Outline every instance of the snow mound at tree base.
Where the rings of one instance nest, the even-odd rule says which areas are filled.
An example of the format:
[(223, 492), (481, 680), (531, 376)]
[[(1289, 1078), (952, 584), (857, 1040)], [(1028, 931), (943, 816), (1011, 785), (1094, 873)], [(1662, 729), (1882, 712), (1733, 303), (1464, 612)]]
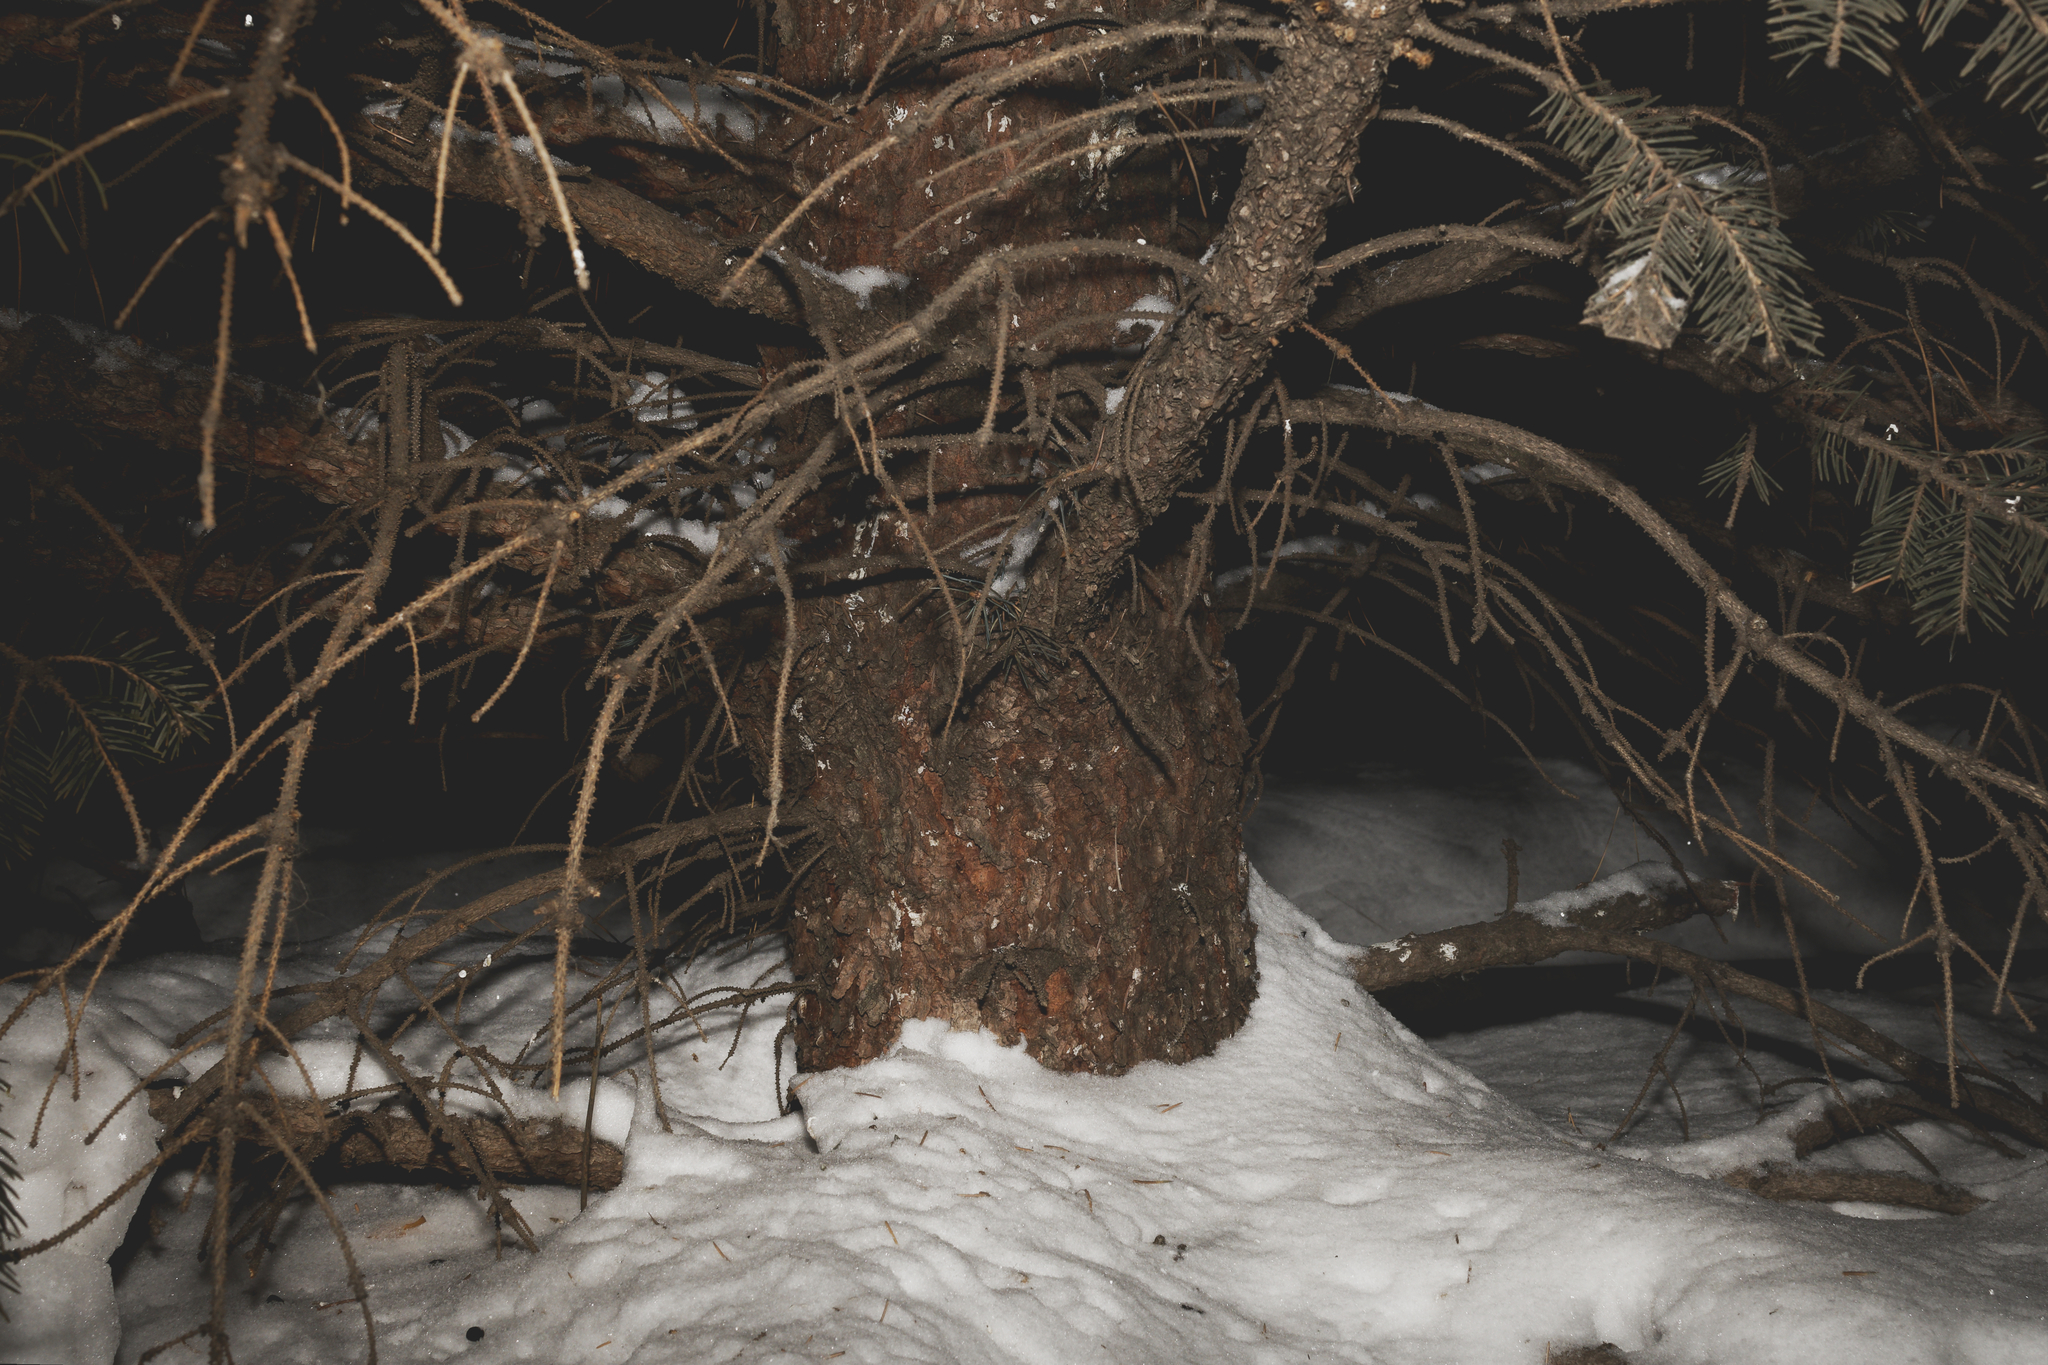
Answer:
[[(765, 1119), (772, 1026), (750, 1032), (697, 1124), (684, 1118), (698, 1093), (663, 1079), (673, 1131), (660, 1130), (643, 1077), (621, 1186), (577, 1214), (575, 1193), (528, 1191), (520, 1206), (547, 1233), (538, 1256), (508, 1247), (495, 1259), (468, 1195), (425, 1190), (402, 1208), (374, 1201), (354, 1234), (370, 1280), (383, 1361), (786, 1362), (1235, 1365), (1303, 1361), (1531, 1365), (1569, 1346), (1612, 1341), (1638, 1362), (1847, 1364), (2048, 1360), (2048, 1303), (2039, 1283), (2048, 1185), (2037, 1162), (1966, 1220), (1874, 1223), (1758, 1197), (1559, 1137), (1417, 1040), (1351, 983), (1341, 946), (1254, 876), (1262, 990), (1248, 1025), (1210, 1057), (1184, 1066), (1147, 1064), (1120, 1078), (1053, 1074), (987, 1036), (915, 1024), (889, 1056), (862, 1068), (797, 1078), (803, 1121)], [(307, 1304), (339, 1270), (281, 1254), (236, 1311), (236, 1356), (273, 1362), (362, 1359), (357, 1310)], [(372, 1238), (407, 1215), (440, 1225), (437, 1200), (465, 1204), (467, 1251), (439, 1237), (412, 1253)], [(128, 1323), (121, 1355), (130, 1360), (163, 1328), (192, 1316), (162, 1299)], [(327, 1236), (311, 1219), (280, 1241)]]
[[(9, 1088), (0, 1122), (19, 1178), (12, 1184), (22, 1232), (9, 1245), (34, 1244), (73, 1226), (110, 1199), (107, 1209), (65, 1241), (15, 1266), (19, 1293), (0, 1292), (0, 1362), (61, 1362), (65, 1365), (104, 1365), (114, 1359), (119, 1334), (114, 1287), (108, 1263), (145, 1191), (140, 1181), (123, 1194), (119, 1189), (136, 1167), (153, 1154), (161, 1127), (134, 1098), (103, 1124), (140, 1076), (168, 1052), (113, 1010), (96, 1010), (77, 1029), (74, 1048), (63, 1001), (45, 996), (26, 1011), (0, 1047)], [(21, 986), (0, 986), (0, 1019), (11, 1013), (25, 993)]]

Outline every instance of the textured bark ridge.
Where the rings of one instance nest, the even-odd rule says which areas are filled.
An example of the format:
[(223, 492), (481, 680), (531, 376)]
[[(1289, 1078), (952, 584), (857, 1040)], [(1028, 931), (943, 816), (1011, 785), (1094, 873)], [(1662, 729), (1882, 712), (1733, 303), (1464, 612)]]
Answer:
[[(1205, 1054), (1242, 1024), (1254, 995), (1256, 972), (1239, 833), (1245, 737), (1232, 679), (1196, 655), (1191, 632), (1154, 609), (1098, 629), (1085, 654), (1034, 679), (1019, 668), (987, 685), (947, 733), (934, 734), (952, 692), (949, 672), (899, 648), (916, 633), (890, 630), (879, 594), (813, 603), (812, 637), (826, 640), (802, 667), (785, 746), (791, 787), (832, 826), (829, 850), (797, 899), (796, 971), (818, 986), (799, 1003), (799, 1063), (807, 1070), (862, 1062), (888, 1049), (905, 1021), (938, 1016), (965, 1030), (986, 1027), (1054, 1069), (1118, 1073), (1145, 1059), (1185, 1060)], [(1139, 714), (1126, 718), (1111, 691)]]
[[(1313, 24), (1287, 33), (1227, 222), (1195, 229), (1171, 212), (1180, 165), (1171, 155), (1053, 160), (1059, 171), (1008, 180), (1035, 151), (1005, 142), (1099, 100), (1097, 63), (1141, 63), (1144, 54), (1098, 48), (1052, 64), (1031, 94), (1010, 85), (958, 101), (913, 140), (890, 132), (937, 94), (910, 81), (793, 148), (806, 175), (827, 176), (859, 147), (889, 145), (785, 240), (832, 270), (880, 266), (905, 283), (897, 308), (932, 296), (976, 253), (1092, 235), (1216, 257), (1199, 283), (1147, 266), (1139, 255), (1085, 256), (1001, 272), (986, 317), (1012, 367), (1041, 368), (1063, 349), (1114, 346), (1132, 326), (1117, 315), (1150, 294), (1178, 308), (1130, 379), (1131, 404), (1093, 454), (1098, 476), (1060, 512), (1074, 524), (1049, 541), (1028, 591), (958, 628), (935, 602), (930, 580), (874, 584), (804, 605), (782, 777), (829, 825), (830, 849), (798, 897), (797, 971), (812, 987), (798, 1005), (798, 1058), (808, 1069), (862, 1062), (891, 1046), (905, 1020), (933, 1017), (1023, 1040), (1048, 1067), (1117, 1073), (1144, 1059), (1184, 1060), (1206, 1053), (1245, 1019), (1257, 979), (1239, 843), (1244, 735), (1233, 684), (1181, 571), (1147, 576), (1142, 538), (1197, 469), (1220, 411), (1265, 372), (1275, 337), (1306, 315), (1328, 206), (1352, 194), (1357, 142), (1412, 16), (1412, 3), (1380, 8), (1369, 26)], [(778, 8), (784, 77), (817, 89), (859, 90), (888, 52), (949, 36), (972, 47), (946, 76), (1039, 60), (1091, 37), (1085, 24), (1014, 38), (1043, 15), (900, 3), (854, 6), (795, 0)], [(850, 505), (835, 523), (806, 526), (803, 555), (885, 553), (898, 565), (1016, 523), (1030, 489), (1065, 457), (1010, 444), (964, 442), (931, 452), (920, 490)], [(959, 640), (984, 658), (1004, 626), (1031, 634), (1034, 649), (989, 679), (970, 666), (964, 707), (954, 712)], [(743, 685), (757, 765), (781, 683), (769, 656)], [(879, 300), (843, 317), (838, 350), (892, 322)], [(980, 396), (953, 388), (923, 417), (966, 424), (980, 416)], [(1168, 5), (1126, 0), (1106, 21), (1165, 18)], [(940, 184), (962, 210), (934, 216)], [(983, 28), (1011, 35), (994, 47), (973, 46)], [(1064, 138), (1077, 152), (1089, 145), (1078, 125)], [(1121, 84), (1143, 88), (1134, 64)], [(891, 414), (870, 429), (893, 436)]]
[[(443, 1136), (406, 1109), (335, 1115), (319, 1100), (282, 1100), (266, 1105), (263, 1112), (275, 1130), (290, 1139), (296, 1152), (329, 1155), (346, 1167), (389, 1166), (408, 1171), (430, 1170), (455, 1179), (474, 1180), (475, 1173)], [(498, 1121), (480, 1117), (449, 1116), (444, 1122), (458, 1129), (479, 1160), (497, 1180), (579, 1185), (602, 1191), (616, 1188), (623, 1178), (624, 1153), (617, 1145), (592, 1137), (586, 1145), (583, 1131), (551, 1120)], [(167, 1126), (163, 1147), (210, 1143), (217, 1131), (210, 1115), (197, 1117), (180, 1131), (175, 1095), (169, 1090), (152, 1090), (148, 1102), (151, 1116)], [(245, 1127), (241, 1137), (262, 1144), (262, 1134)]]
[[(992, 579), (1007, 550), (975, 569), (955, 559), (1031, 511), (1033, 493), (1069, 456), (1009, 438), (950, 441), (897, 471), (899, 490), (851, 489), (834, 514), (797, 527), (797, 559), (874, 556), (877, 577), (800, 603), (781, 764), (785, 794), (817, 815), (828, 847), (798, 891), (793, 935), (798, 976), (814, 985), (797, 1004), (797, 1057), (806, 1070), (859, 1063), (884, 1053), (910, 1019), (941, 1018), (962, 1029), (988, 1028), (1054, 1069), (1118, 1073), (1144, 1060), (1203, 1056), (1247, 1017), (1256, 973), (1239, 839), (1245, 737), (1234, 684), (1207, 616), (1128, 569), (1088, 621), (1033, 640), (1009, 665), (991, 665), (1024, 606), (1052, 590), (1064, 538), (1052, 530), (1007, 600), (977, 600), (976, 577)], [(1126, 80), (1145, 53), (1105, 50), (1094, 26), (1050, 23), (1029, 7), (795, 2), (777, 7), (781, 77), (818, 92), (861, 90), (887, 55), (941, 42), (975, 50), (900, 80), (831, 127), (790, 124), (792, 160), (813, 184), (931, 108), (946, 83), (1082, 46), (1030, 82), (958, 98), (914, 138), (901, 138), (789, 231), (787, 249), (827, 271), (880, 267), (896, 282), (851, 307), (837, 288), (801, 271), (811, 329), (845, 354), (948, 285), (985, 252), (1083, 237), (1150, 238), (1194, 259), (1213, 228), (1171, 225), (1182, 154), (1176, 149), (1118, 158), (1052, 157), (1042, 174), (1010, 178), (1051, 148), (1016, 140), (1098, 103), (1106, 75)], [(1079, 254), (1005, 272), (951, 321), (978, 347), (1001, 335), (1012, 383), (1029, 387), (1056, 356), (1132, 342), (1120, 315), (1144, 297), (1177, 294), (1176, 276), (1136, 257)], [(735, 694), (758, 771), (768, 771), (783, 641), (774, 641)], [(987, 381), (936, 387), (918, 403), (917, 420), (971, 431), (982, 420)], [(950, 585), (959, 616), (949, 613), (931, 576), (880, 567), (925, 561), (927, 548), (968, 573)], [(1107, 23), (1159, 18), (1168, 7), (1150, 0), (1110, 0)], [(1108, 117), (1055, 138), (1077, 152), (1117, 131)], [(909, 416), (854, 409), (850, 418), (887, 440)], [(816, 427), (780, 433), (785, 446), (804, 447), (825, 433)]]

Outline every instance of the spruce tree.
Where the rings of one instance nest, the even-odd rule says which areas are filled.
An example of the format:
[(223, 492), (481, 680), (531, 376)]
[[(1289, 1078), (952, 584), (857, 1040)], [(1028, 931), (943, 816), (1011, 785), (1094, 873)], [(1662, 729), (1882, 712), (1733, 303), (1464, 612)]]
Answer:
[[(1657, 8), (1618, 0), (1243, 4), (1108, 0), (1099, 8), (780, 0), (714, 16), (668, 6), (348, 5), (279, 0), (258, 14), (168, 3), (84, 15), (52, 2), (25, 6), (0, 38), (21, 277), (0, 334), (10, 498), (8, 656), (88, 607), (208, 679), (206, 772), (151, 794), (170, 838), (135, 902), (66, 967), (109, 957), (157, 890), (223, 858), (260, 859), (242, 986), (215, 1027), (229, 1057), (167, 1109), (174, 1143), (202, 1132), (226, 1172), (249, 1129), (234, 1104), (255, 1052), (339, 1016), (450, 938), (540, 891), (557, 970), (545, 1076), (576, 1060), (563, 1020), (595, 994), (631, 1001), (651, 1032), (654, 972), (722, 935), (787, 931), (794, 976), (686, 1005), (782, 1011), (803, 1069), (868, 1061), (922, 1017), (1025, 1042), (1044, 1066), (1106, 1073), (1208, 1053), (1243, 1023), (1258, 989), (1239, 822), (1262, 757), (1448, 715), (1507, 744), (1584, 744), (1628, 797), (1753, 864), (1748, 894), (1770, 918), (1831, 891), (1785, 858), (1781, 835), (1821, 801), (1894, 850), (1915, 893), (1872, 952), (1920, 946), (1999, 993), (2048, 908), (2039, 610), (2048, 599), (2042, 188), (2048, 9), (2038, 0)], [(359, 746), (414, 740), (455, 768), (517, 774), (504, 806), (546, 824), (559, 869), (426, 919), (317, 997), (271, 1000), (255, 967), (284, 936), (298, 813)], [(1942, 1101), (2041, 1136), (2048, 1120), (1964, 1057), (1921, 1058), (1833, 1028)], [(571, 991), (599, 885), (630, 880), (629, 948)], [(1593, 943), (1516, 924), (1502, 962)], [(1762, 774), (1761, 806), (1738, 811), (1723, 779), (1746, 763)], [(212, 1247), (262, 1226), (221, 1196)], [(1366, 959), (1379, 986), (1446, 968)], [(259, 781), (275, 801), (219, 821)], [(1765, 989), (1689, 960), (1721, 990)]]

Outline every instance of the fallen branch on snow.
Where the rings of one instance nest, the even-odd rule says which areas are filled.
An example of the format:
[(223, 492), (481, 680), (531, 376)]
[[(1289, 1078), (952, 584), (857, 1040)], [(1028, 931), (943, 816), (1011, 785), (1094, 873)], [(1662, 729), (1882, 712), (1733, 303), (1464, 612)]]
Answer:
[(1712, 915), (1735, 912), (1740, 883), (1693, 881), (1663, 863), (1642, 862), (1588, 885), (1515, 906), (1496, 920), (1408, 936), (1367, 949), (1354, 960), (1354, 975), (1363, 989), (1375, 991), (1493, 967), (1536, 963), (1570, 950), (1560, 945), (1555, 935), (1568, 927), (1634, 935), (1682, 922), (1702, 910)]
[[(1795, 1153), (1801, 1159), (1820, 1146), (1901, 1120), (1935, 1118), (2006, 1129), (2048, 1149), (2048, 1107), (1988, 1071), (1958, 1066), (1950, 1099), (1950, 1068), (1918, 1054), (1862, 1022), (1809, 996), (1674, 945), (1641, 935), (1680, 922), (1703, 909), (1712, 915), (1735, 910), (1738, 882), (1694, 882), (1664, 865), (1644, 863), (1590, 885), (1513, 908), (1494, 921), (1411, 935), (1364, 950), (1353, 959), (1354, 977), (1370, 993), (1498, 966), (1534, 964), (1571, 951), (1589, 951), (1642, 961), (1686, 976), (1724, 998), (1740, 995), (1810, 1022), (1815, 1029), (1897, 1073), (1911, 1090), (1876, 1101), (1829, 1105), (1824, 1116), (1793, 1133)], [(1719, 1174), (1723, 1181), (1775, 1199), (1886, 1202), (1953, 1213), (1966, 1212), (1984, 1201), (1954, 1187), (1897, 1174), (1808, 1171), (1769, 1163)]]
[(1761, 1168), (1732, 1171), (1720, 1177), (1722, 1182), (1774, 1200), (1826, 1202), (1854, 1201), (1925, 1209), (1951, 1215), (1967, 1214), (1987, 1201), (1955, 1186), (1891, 1172), (1805, 1169), (1767, 1162)]
[[(463, 1180), (475, 1179), (474, 1172), (446, 1140), (435, 1136), (409, 1110), (396, 1109), (330, 1114), (325, 1101), (300, 1099), (266, 1104), (265, 1114), (296, 1151), (335, 1156), (345, 1166), (387, 1165), (410, 1171), (432, 1170)], [(584, 1132), (551, 1119), (503, 1121), (450, 1114), (445, 1121), (459, 1127), (471, 1148), (495, 1179), (516, 1183), (548, 1183), (578, 1186), (584, 1185)], [(594, 1137), (589, 1142), (588, 1188), (595, 1190), (613, 1190), (623, 1177), (623, 1152), (619, 1147)], [(187, 1143), (212, 1141), (212, 1112), (201, 1111), (179, 1132), (166, 1131), (166, 1140)], [(149, 1103), (152, 1116), (166, 1122), (173, 1114), (174, 1091), (152, 1090)], [(244, 1128), (244, 1139), (261, 1142), (256, 1133)]]

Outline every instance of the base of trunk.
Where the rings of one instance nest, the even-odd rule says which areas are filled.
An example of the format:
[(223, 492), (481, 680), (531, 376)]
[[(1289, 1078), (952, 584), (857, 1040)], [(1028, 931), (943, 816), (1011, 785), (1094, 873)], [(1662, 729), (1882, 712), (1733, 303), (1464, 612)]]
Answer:
[(1014, 671), (987, 684), (942, 735), (931, 721), (951, 699), (945, 669), (913, 668), (890, 649), (906, 632), (859, 619), (880, 609), (841, 599), (809, 606), (840, 621), (810, 658), (790, 724), (791, 779), (807, 804), (832, 816), (831, 848), (798, 896), (794, 929), (797, 974), (815, 985), (797, 1004), (797, 1054), (806, 1071), (861, 1063), (887, 1051), (908, 1019), (947, 1018), (957, 1029), (988, 1029), (1053, 1069), (1118, 1074), (1145, 1060), (1185, 1061), (1207, 1053), (1243, 1023), (1255, 993), (1256, 966), (1240, 837), (1245, 736), (1231, 674), (1195, 647), (1195, 633), (1162, 610), (1097, 631), (1058, 673)]

